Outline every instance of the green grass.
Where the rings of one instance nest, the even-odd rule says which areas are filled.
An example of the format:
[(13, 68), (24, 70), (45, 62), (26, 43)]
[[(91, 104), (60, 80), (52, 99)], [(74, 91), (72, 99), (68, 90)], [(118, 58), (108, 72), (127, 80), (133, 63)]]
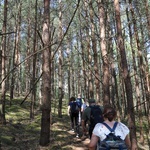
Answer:
[[(35, 119), (31, 121), (30, 118), (30, 101), (25, 101), (21, 106), (20, 104), (22, 101), (22, 99), (14, 99), (11, 106), (9, 106), (9, 102), (7, 99), (6, 104), (6, 125), (1, 125), (0, 128), (0, 138), (1, 146), (2, 150), (36, 150), (40, 149), (39, 142), (40, 137), (41, 121), (41, 111), (37, 110), (35, 114)], [(61, 149), (65, 150), (69, 150), (73, 149), (71, 147), (73, 135), (69, 135), (68, 131), (70, 128), (70, 123), (69, 117), (65, 114), (67, 114), (67, 109), (66, 101), (65, 103), (64, 101), (62, 113), (63, 111), (63, 116), (62, 118), (58, 118), (57, 112), (56, 105), (52, 104), (52, 110), (53, 114), (52, 121), (53, 123), (50, 128), (51, 130), (50, 140), (50, 144), (46, 147), (42, 147), (42, 150), (61, 150)]]
[[(9, 106), (9, 101), (6, 102), (6, 125), (0, 126), (0, 137), (1, 145), (2, 149), (7, 150), (19, 150), (31, 149), (35, 149), (35, 146), (38, 144), (39, 138), (40, 137), (36, 135), (40, 135), (40, 116), (36, 116), (36, 119), (33, 121), (31, 121), (29, 115), (30, 115), (29, 110), (30, 112), (29, 106), (29, 102), (27, 102), (24, 104), (20, 106), (21, 100), (19, 99), (14, 99), (11, 106)], [(33, 144), (30, 144), (31, 143)]]

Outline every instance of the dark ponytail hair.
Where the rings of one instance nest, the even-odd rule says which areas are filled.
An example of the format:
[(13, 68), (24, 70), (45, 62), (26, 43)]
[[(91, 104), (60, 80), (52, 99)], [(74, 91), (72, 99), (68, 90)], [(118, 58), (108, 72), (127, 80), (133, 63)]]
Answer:
[(76, 97), (71, 97), (70, 100), (70, 102), (73, 101), (77, 100), (74, 98)]
[(112, 106), (108, 105), (104, 107), (103, 116), (109, 120), (110, 121), (114, 120), (115, 119), (117, 114), (116, 111)]

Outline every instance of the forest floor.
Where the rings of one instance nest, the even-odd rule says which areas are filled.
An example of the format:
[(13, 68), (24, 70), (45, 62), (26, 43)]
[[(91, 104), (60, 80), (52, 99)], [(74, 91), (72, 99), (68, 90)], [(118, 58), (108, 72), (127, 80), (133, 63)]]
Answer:
[[(30, 121), (30, 103), (28, 102), (24, 102), (24, 104), (20, 106), (22, 99), (17, 99), (13, 101), (11, 106), (10, 107), (7, 101), (6, 106), (6, 121), (7, 121), (6, 125), (1, 125), (0, 128), (0, 150), (88, 150), (87, 146), (89, 142), (89, 138), (88, 137), (83, 140), (81, 140), (81, 135), (80, 133), (79, 138), (76, 138), (76, 134), (70, 130), (70, 120), (68, 116), (66, 114), (66, 108), (64, 108), (62, 118), (58, 118), (55, 114), (57, 113), (53, 113), (51, 129), (50, 139), (50, 143), (48, 146), (44, 147), (39, 146), (40, 132), (41, 115), (41, 111), (38, 110), (36, 111), (34, 120)], [(55, 111), (53, 108), (53, 112)]]
[[(63, 113), (62, 118), (58, 118), (57, 113), (56, 106), (53, 106), (52, 111), (53, 115), (52, 120), (50, 139), (50, 144), (45, 147), (43, 147), (39, 146), (40, 133), (41, 119), (41, 111), (38, 110), (36, 111), (34, 120), (30, 121), (30, 101), (25, 101), (21, 106), (20, 104), (22, 100), (23, 99), (14, 99), (11, 106), (9, 106), (9, 102), (6, 102), (6, 121), (7, 121), (6, 125), (1, 125), (0, 128), (0, 150), (88, 150), (87, 146), (89, 142), (89, 138), (88, 137), (83, 140), (81, 140), (82, 133), (80, 132), (79, 138), (76, 138), (76, 134), (70, 130), (70, 120), (66, 113), (67, 109), (66, 110), (67, 106), (65, 103), (63, 106)], [(144, 144), (144, 146), (140, 145), (140, 150), (149, 150), (148, 144)], [(80, 126), (80, 130), (81, 132), (81, 128)]]

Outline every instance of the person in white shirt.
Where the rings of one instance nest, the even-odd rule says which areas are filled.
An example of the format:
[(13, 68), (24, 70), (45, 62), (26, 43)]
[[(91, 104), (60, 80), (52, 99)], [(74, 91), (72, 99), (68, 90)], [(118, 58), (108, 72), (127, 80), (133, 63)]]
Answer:
[(81, 113), (83, 113), (83, 111), (88, 107), (86, 106), (90, 106), (89, 105), (86, 99), (84, 98), (82, 98), (83, 102), (81, 108)]
[[(97, 144), (99, 140), (102, 141), (106, 138), (106, 134), (107, 136), (110, 132), (110, 130), (108, 130), (108, 129), (105, 125), (101, 123), (97, 123), (93, 131), (91, 139), (89, 145), (89, 150), (95, 150), (97, 146), (97, 150), (98, 149)], [(129, 136), (129, 128), (124, 124), (120, 122), (119, 121), (115, 130), (115, 134), (116, 136), (120, 136), (121, 139), (124, 140), (128, 148), (130, 148), (131, 144)], [(109, 106), (105, 106), (104, 109), (103, 113), (104, 121), (110, 128), (113, 128), (115, 121), (116, 117), (116, 113), (117, 114), (115, 110), (112, 106), (108, 105)]]

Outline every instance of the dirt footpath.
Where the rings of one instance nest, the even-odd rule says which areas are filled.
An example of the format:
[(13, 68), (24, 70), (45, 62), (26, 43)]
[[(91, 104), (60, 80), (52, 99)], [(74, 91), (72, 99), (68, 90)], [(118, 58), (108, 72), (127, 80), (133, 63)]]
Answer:
[(85, 139), (80, 138), (82, 137), (76, 138), (76, 134), (70, 131), (67, 132), (72, 135), (73, 139), (72, 146), (71, 145), (72, 149), (73, 150), (88, 150), (88, 145), (90, 141), (88, 137), (83, 138)]

